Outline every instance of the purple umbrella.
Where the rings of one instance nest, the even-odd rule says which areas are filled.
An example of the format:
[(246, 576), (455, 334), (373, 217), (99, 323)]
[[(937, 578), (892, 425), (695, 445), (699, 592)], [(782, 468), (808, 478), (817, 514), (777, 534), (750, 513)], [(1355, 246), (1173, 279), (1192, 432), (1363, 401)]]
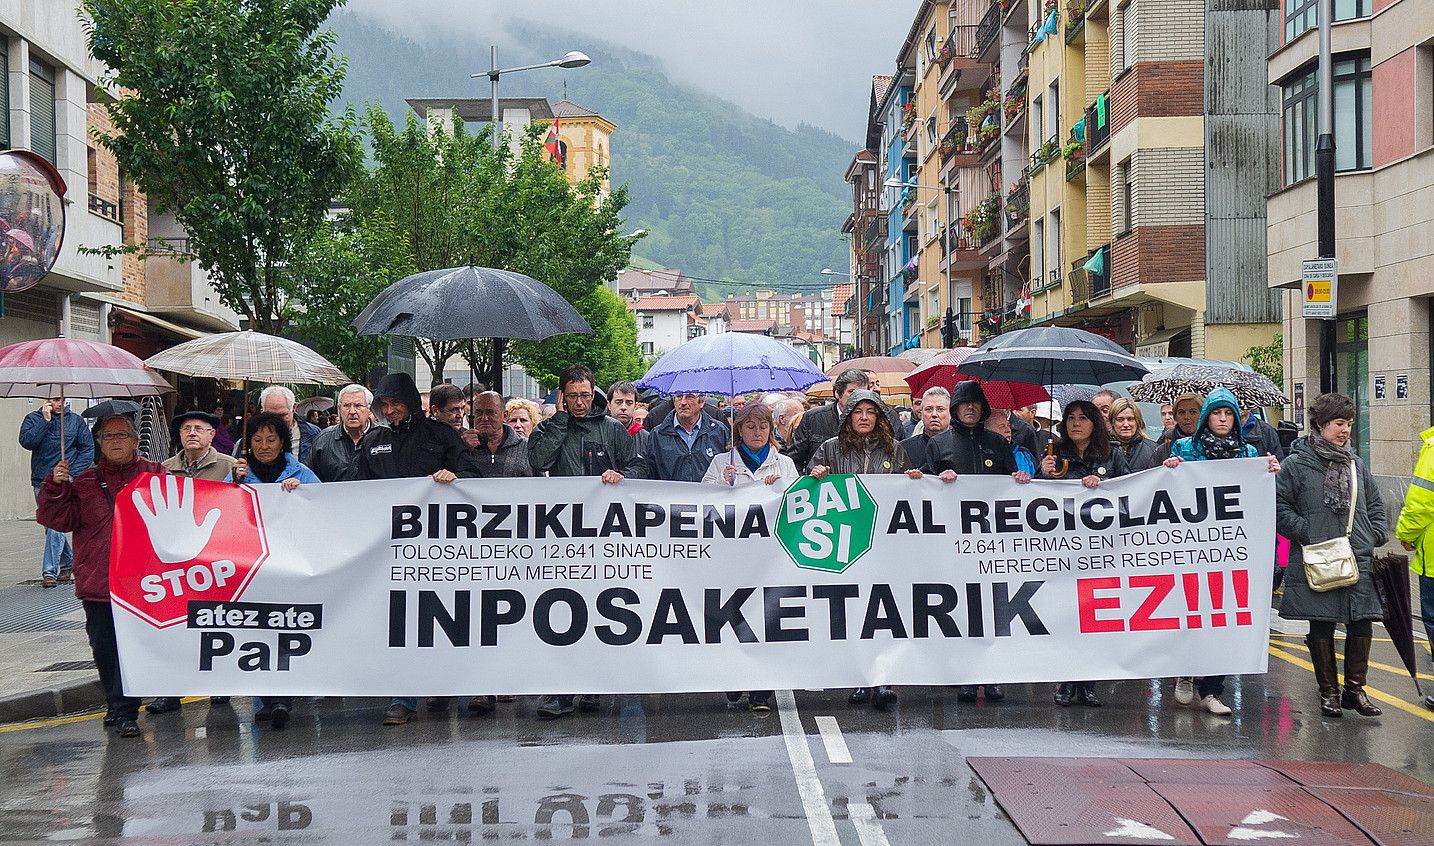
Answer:
[(803, 390), (828, 378), (805, 355), (767, 336), (735, 332), (698, 337), (685, 343), (663, 356), (638, 383), (639, 387), (655, 390), (666, 395), (694, 393), (728, 396), (758, 392)]

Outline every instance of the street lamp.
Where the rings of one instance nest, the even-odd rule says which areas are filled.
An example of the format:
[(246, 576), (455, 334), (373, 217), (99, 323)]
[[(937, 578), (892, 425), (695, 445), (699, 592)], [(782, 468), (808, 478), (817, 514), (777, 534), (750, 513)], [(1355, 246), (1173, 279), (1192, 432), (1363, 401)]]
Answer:
[[(490, 70), (484, 74), (472, 74), (471, 78), (478, 78), (486, 75), (490, 81), (491, 93), (492, 148), (496, 152), (500, 147), (500, 133), (499, 80), (503, 74), (553, 67), (572, 69), (584, 66), (591, 62), (590, 57), (579, 51), (570, 51), (561, 58), (538, 64), (502, 69), (498, 68), (497, 51), (496, 45), (490, 45)], [(503, 358), (506, 339), (495, 338), (491, 339), (493, 359), (492, 366), (492, 389), (502, 394), (503, 390)]]
[(830, 268), (824, 268), (818, 272), (822, 275), (831, 276), (838, 276), (850, 278), (850, 274), (840, 272)]
[(503, 74), (554, 67), (570, 69), (585, 66), (592, 61), (585, 53), (578, 51), (570, 51), (561, 58), (538, 64), (502, 69), (498, 68), (496, 45), (491, 45), (490, 50), (490, 70), (485, 73), (472, 74), (471, 78), (487, 77), (491, 82), (492, 134), (492, 146), (495, 151), (500, 145), (499, 80)]

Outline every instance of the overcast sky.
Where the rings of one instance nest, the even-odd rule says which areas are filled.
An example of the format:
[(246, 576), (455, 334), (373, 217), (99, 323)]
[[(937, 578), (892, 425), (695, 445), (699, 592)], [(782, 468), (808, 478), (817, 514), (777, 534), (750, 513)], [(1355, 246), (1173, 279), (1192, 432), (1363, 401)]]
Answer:
[(897, 52), (912, 22), (920, 0), (584, 0), (349, 0), (348, 10), (376, 19), (418, 40), (438, 28), (450, 34), (471, 35), (482, 44), (498, 43), (501, 56), (503, 23), (514, 18), (545, 22), (656, 56), (664, 62), (673, 78), (736, 102), (752, 112), (789, 127), (805, 121), (858, 142), (864, 135), (871, 75), (890, 72)]

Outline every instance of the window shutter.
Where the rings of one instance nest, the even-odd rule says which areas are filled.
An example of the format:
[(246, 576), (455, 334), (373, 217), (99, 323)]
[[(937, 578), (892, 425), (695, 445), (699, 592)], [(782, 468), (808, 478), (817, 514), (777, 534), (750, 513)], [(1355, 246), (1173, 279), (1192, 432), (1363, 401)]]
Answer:
[(30, 149), (50, 162), (57, 165), (57, 149), (55, 119), (55, 85), (53, 68), (32, 60), (30, 69), (31, 81), (30, 111), (31, 115), (31, 136)]

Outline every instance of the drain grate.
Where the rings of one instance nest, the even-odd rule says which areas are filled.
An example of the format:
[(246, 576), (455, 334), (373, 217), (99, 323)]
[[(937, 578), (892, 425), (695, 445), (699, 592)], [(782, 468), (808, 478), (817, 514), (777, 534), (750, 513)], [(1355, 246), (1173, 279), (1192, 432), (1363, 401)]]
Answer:
[(85, 624), (79, 620), (60, 619), (81, 610), (82, 604), (71, 589), (62, 588), (50, 589), (26, 587), (0, 588), (0, 634), (82, 630)]
[(36, 670), (34, 672), (46, 673), (51, 672), (63, 672), (89, 670), (95, 669), (96, 666), (93, 660), (80, 660), (76, 661), (58, 662)]

